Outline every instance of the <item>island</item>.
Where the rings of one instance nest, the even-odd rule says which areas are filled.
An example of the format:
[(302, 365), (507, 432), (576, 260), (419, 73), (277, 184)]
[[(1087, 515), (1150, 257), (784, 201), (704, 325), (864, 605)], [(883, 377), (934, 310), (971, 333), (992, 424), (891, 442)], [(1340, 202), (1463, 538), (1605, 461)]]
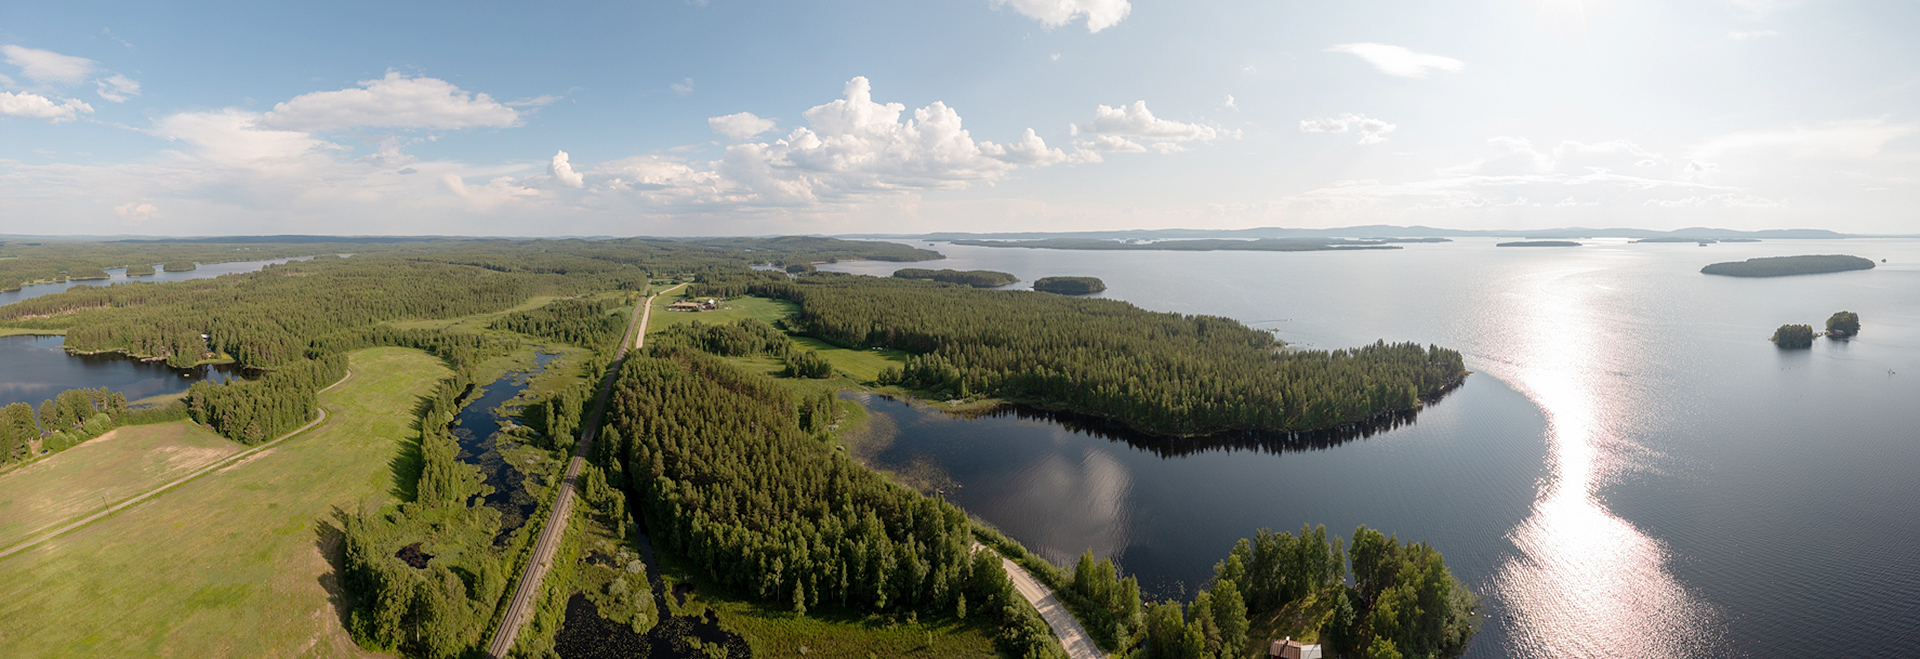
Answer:
[(87, 267), (78, 267), (70, 270), (67, 274), (67, 278), (72, 281), (83, 281), (106, 280), (112, 277), (101, 268)]
[(1583, 244), (1574, 241), (1554, 240), (1531, 240), (1529, 241), (1521, 241), (1498, 243), (1496, 247), (1577, 247)]
[(1875, 267), (1874, 262), (1868, 259), (1849, 255), (1803, 255), (1797, 256), (1751, 258), (1742, 262), (1727, 262), (1711, 264), (1702, 268), (1701, 272), (1707, 274), (1740, 277), (1772, 277), (1828, 273), (1871, 269)]
[(994, 288), (1018, 282), (1019, 278), (1009, 273), (985, 270), (975, 270), (963, 271), (948, 269), (935, 270), (919, 268), (904, 268), (894, 272), (892, 276), (898, 278), (927, 280), (967, 285), (976, 288)]
[(134, 264), (126, 267), (125, 274), (129, 277), (151, 276), (155, 274), (155, 268), (149, 264)]
[(1810, 348), (1814, 335), (1812, 326), (1803, 324), (1787, 324), (1779, 327), (1770, 340), (1783, 349), (1801, 349)]
[(197, 264), (189, 261), (182, 261), (178, 262), (166, 262), (163, 267), (166, 272), (185, 272), (197, 269)]
[(1834, 339), (1851, 337), (1859, 332), (1860, 324), (1858, 314), (1847, 311), (1841, 311), (1831, 315), (1826, 322), (1827, 336)]
[(1103, 281), (1093, 277), (1044, 277), (1035, 281), (1033, 287), (1037, 291), (1066, 295), (1084, 295), (1102, 292), (1106, 289)]

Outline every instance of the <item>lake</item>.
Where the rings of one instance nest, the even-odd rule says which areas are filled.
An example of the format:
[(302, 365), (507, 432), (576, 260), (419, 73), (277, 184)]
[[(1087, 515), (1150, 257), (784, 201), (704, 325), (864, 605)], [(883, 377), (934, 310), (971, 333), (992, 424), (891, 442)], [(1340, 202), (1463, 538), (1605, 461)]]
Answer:
[[(1431, 343), (1461, 350), (1474, 376), (1406, 426), (1326, 448), (1290, 451), (1145, 442), (1029, 415), (966, 420), (880, 398), (868, 402), (895, 436), (873, 458), (883, 467), (944, 479), (946, 496), (1059, 563), (1089, 548), (1116, 561), (1158, 595), (1191, 593), (1236, 541), (1263, 526), (1283, 531), (1318, 523), (1343, 536), (1360, 524), (1434, 545), (1483, 600), (1487, 620), (1468, 653), (1472, 657), (1787, 656), (1806, 653), (1895, 658), (1920, 651), (1920, 440), (1920, 240), (1880, 239), (1697, 245), (1596, 240), (1575, 248), (1497, 248), (1493, 239), (1465, 239), (1388, 251), (1275, 253), (1057, 251), (932, 245), (949, 259), (916, 267), (1000, 270), (1020, 276), (1087, 275), (1105, 279), (1108, 296), (1154, 310), (1229, 316), (1305, 348), (1332, 349), (1385, 340)], [(1875, 270), (1773, 279), (1718, 278), (1697, 272), (1704, 264), (1763, 256), (1835, 253), (1888, 260)], [(1840, 309), (1860, 313), (1864, 330), (1850, 341), (1817, 340), (1812, 350), (1780, 351), (1765, 339), (1782, 323), (1821, 324)], [(821, 269), (883, 275), (907, 264), (847, 262)]]
[[(234, 365), (206, 365), (185, 369), (172, 368), (160, 362), (144, 362), (116, 354), (88, 355), (69, 355), (63, 350), (64, 336), (0, 336), (0, 406), (20, 401), (36, 405), (68, 389), (105, 387), (122, 393), (129, 402), (158, 395), (181, 393), (196, 382), (209, 379), (219, 382), (244, 375), (244, 369)], [(270, 265), (306, 259), (298, 258), (199, 265), (196, 270), (184, 272), (158, 272), (151, 276), (127, 278), (123, 268), (109, 270), (110, 280), (28, 285), (17, 291), (0, 292), (0, 306), (67, 290), (77, 285), (106, 285), (115, 283), (181, 281), (255, 271)]]

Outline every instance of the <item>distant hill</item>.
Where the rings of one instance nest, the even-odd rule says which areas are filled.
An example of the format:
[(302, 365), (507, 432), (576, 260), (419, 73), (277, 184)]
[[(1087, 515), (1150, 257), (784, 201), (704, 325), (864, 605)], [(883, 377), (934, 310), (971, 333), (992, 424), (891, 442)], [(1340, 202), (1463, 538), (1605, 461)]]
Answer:
[(1462, 230), (1419, 226), (1365, 225), (1344, 228), (1312, 229), (1269, 227), (1230, 230), (1182, 229), (1058, 232), (1006, 232), (984, 233), (944, 232), (920, 234), (855, 234), (836, 236), (843, 238), (916, 239), (939, 241), (975, 240), (1027, 240), (1050, 239), (1119, 240), (1229, 239), (1332, 238), (1374, 239), (1428, 237), (1500, 237), (1550, 239), (1602, 238), (1670, 238), (1681, 241), (1745, 239), (1839, 239), (1857, 236), (1819, 229), (1784, 229), (1749, 231), (1696, 227), (1667, 231), (1627, 228), (1578, 228), (1495, 230)]

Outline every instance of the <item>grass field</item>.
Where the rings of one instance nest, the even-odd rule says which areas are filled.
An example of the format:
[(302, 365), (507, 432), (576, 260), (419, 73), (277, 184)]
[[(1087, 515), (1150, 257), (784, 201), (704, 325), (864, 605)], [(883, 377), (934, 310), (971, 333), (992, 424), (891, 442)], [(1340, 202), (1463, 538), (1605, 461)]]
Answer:
[(29, 329), (0, 327), (0, 336), (25, 335), (65, 335), (66, 330), (62, 329)]
[(722, 308), (714, 311), (692, 312), (667, 311), (667, 305), (680, 301), (682, 290), (670, 294), (662, 295), (655, 300), (654, 308), (649, 320), (648, 333), (654, 333), (676, 325), (698, 321), (709, 325), (735, 322), (745, 318), (754, 318), (770, 324), (780, 318), (797, 313), (798, 307), (793, 303), (765, 298), (743, 296), (723, 301)]
[[(673, 326), (697, 321), (708, 324), (732, 323), (745, 318), (754, 318), (770, 324), (783, 317), (797, 313), (797, 305), (785, 301), (746, 296), (725, 300), (720, 310), (693, 313), (667, 311), (665, 306), (680, 299), (677, 295), (663, 296), (657, 299), (647, 332), (654, 333)], [(872, 383), (881, 370), (889, 366), (904, 366), (907, 353), (894, 350), (855, 350), (837, 347), (814, 338), (796, 336), (792, 339), (802, 347), (816, 351), (830, 361), (847, 382), (856, 385)], [(736, 359), (737, 363), (756, 372), (768, 372), (781, 368), (775, 359)]]
[(0, 475), (0, 547), (10, 546), (65, 521), (86, 515), (179, 477), (245, 448), (189, 422), (176, 422), (120, 428), (38, 461)]
[(209, 657), (365, 656), (342, 629), (334, 570), (328, 559), (337, 545), (336, 511), (386, 502), (396, 488), (392, 466), (403, 444), (414, 438), (412, 407), (447, 372), (436, 359), (414, 350), (377, 348), (351, 353), (352, 379), (320, 396), (331, 415), (323, 425), (268, 450), (183, 485), (157, 498), (0, 561), (0, 654), (25, 657), (80, 656)]

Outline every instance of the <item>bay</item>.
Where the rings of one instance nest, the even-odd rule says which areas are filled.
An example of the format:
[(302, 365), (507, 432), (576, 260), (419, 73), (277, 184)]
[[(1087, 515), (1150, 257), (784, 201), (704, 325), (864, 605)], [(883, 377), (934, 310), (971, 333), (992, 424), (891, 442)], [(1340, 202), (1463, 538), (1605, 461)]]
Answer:
[[(876, 400), (873, 408), (898, 431), (876, 460), (882, 468), (943, 475), (954, 500), (1057, 562), (1091, 547), (1166, 596), (1190, 591), (1237, 539), (1263, 526), (1285, 531), (1322, 522), (1343, 536), (1359, 523), (1434, 545), (1484, 600), (1488, 617), (1469, 657), (1602, 657), (1630, 653), (1674, 657), (1771, 656), (1843, 650), (1848, 656), (1911, 657), (1920, 647), (1920, 480), (1920, 320), (1920, 240), (1876, 239), (1696, 245), (1594, 240), (1575, 248), (1502, 249), (1483, 238), (1388, 251), (1290, 253), (1057, 251), (932, 245), (950, 259), (921, 267), (1001, 270), (1028, 280), (1053, 275), (1100, 276), (1110, 296), (1153, 310), (1232, 317), (1302, 347), (1333, 349), (1384, 339), (1437, 344), (1461, 350), (1475, 376), (1408, 426), (1321, 450), (1278, 452), (1227, 447), (1194, 453), (1166, 451), (1039, 418), (950, 419), (932, 410)], [(1875, 270), (1773, 279), (1718, 278), (1697, 272), (1704, 264), (1763, 256), (1832, 253), (1888, 260)], [(1865, 328), (1853, 341), (1819, 340), (1812, 350), (1782, 351), (1765, 340), (1780, 323), (1815, 324), (1840, 309), (1858, 312)], [(902, 264), (847, 262), (821, 268), (885, 276)]]

